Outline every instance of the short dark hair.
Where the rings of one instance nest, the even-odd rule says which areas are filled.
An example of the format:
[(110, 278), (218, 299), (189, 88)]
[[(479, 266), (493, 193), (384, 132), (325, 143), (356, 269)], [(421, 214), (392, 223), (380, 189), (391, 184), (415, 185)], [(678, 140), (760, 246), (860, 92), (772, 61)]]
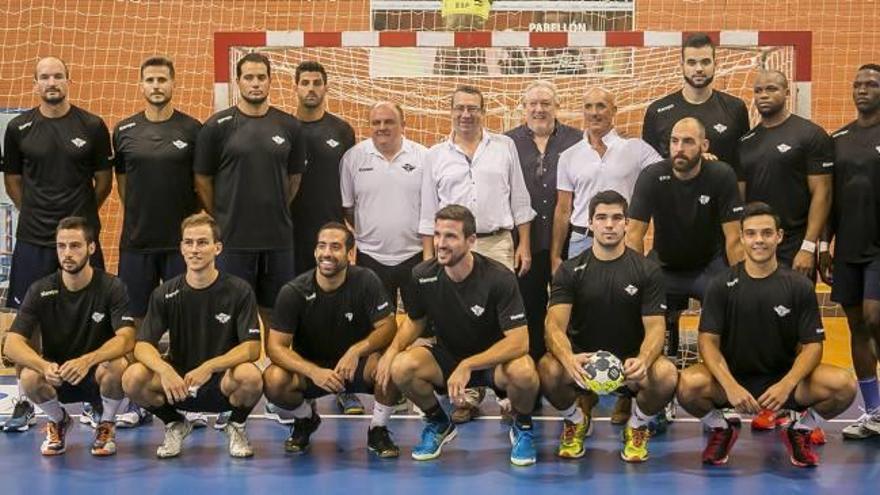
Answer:
[(870, 63), (862, 65), (858, 69), (858, 71), (866, 70), (870, 70), (878, 72), (880, 72), (880, 64)]
[(460, 92), (468, 94), (475, 95), (479, 96), (480, 100), (480, 110), (484, 109), (484, 97), (480, 89), (474, 86), (470, 85), (458, 85), (450, 98), (450, 104), (451, 108), (454, 104), (454, 100), (455, 94)]
[(624, 217), (628, 217), (628, 203), (625, 197), (615, 190), (605, 190), (596, 194), (590, 199), (588, 207), (589, 219), (591, 221), (598, 205), (602, 204), (607, 205), (622, 205)]
[(463, 226), (463, 233), (466, 238), (476, 234), (476, 222), (473, 213), (467, 208), (461, 205), (454, 204), (450, 204), (437, 211), (435, 215), (435, 222), (438, 220), (449, 220), (462, 222)]
[(685, 39), (682, 45), (681, 54), (682, 60), (684, 60), (684, 52), (686, 48), (701, 48), (707, 46), (711, 47), (713, 59), (715, 56), (715, 44), (706, 33), (699, 32), (692, 34)]
[(271, 62), (267, 56), (258, 52), (249, 52), (237, 61), (236, 66), (236, 78), (240, 79), (242, 75), (242, 68), (245, 63), (260, 63), (266, 66), (267, 70), (267, 75), (271, 78)]
[(70, 216), (62, 219), (59, 222), (56, 229), (56, 234), (62, 230), (79, 230), (82, 232), (87, 243), (91, 243), (95, 242), (95, 230), (84, 217), (78, 216)]
[(320, 73), (324, 84), (327, 85), (328, 77), (326, 71), (322, 64), (316, 61), (304, 61), (297, 66), (295, 70), (295, 83), (299, 83), (301, 74), (305, 72), (316, 72)]
[(152, 56), (143, 61), (140, 67), (140, 73), (142, 80), (143, 78), (145, 68), (153, 66), (160, 67), (164, 67), (168, 68), (171, 79), (175, 79), (175, 70), (173, 62), (171, 59), (165, 56)]
[(189, 228), (206, 225), (210, 227), (214, 242), (221, 242), (221, 231), (219, 225), (212, 216), (205, 212), (201, 212), (189, 216), (184, 219), (181, 224), (181, 237), (186, 229)]
[(745, 220), (752, 217), (768, 215), (772, 217), (774, 221), (777, 230), (781, 228), (781, 220), (779, 216), (768, 203), (758, 201), (747, 203), (744, 208), (741, 220), (741, 225), (744, 225)]
[(355, 240), (354, 235), (351, 231), (346, 225), (336, 221), (332, 221), (324, 224), (320, 229), (316, 238), (316, 243), (321, 233), (326, 230), (336, 230), (344, 232), (346, 236), (345, 243), (346, 251), (350, 251), (354, 248), (355, 244)]

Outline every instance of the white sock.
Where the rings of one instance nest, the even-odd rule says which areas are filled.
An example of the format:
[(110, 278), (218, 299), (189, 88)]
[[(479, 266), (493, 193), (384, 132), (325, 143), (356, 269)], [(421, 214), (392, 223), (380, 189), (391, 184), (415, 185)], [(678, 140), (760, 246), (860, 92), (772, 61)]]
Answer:
[(578, 405), (577, 399), (570, 407), (564, 410), (560, 411), (564, 419), (572, 423), (577, 424), (584, 422), (585, 418), (582, 409)]
[(312, 409), (310, 404), (308, 401), (304, 401), (304, 402), (294, 409), (290, 411), (293, 417), (299, 419), (306, 419), (312, 417)]
[(370, 428), (381, 426), (387, 426), (388, 420), (389, 420), (393, 410), (392, 406), (383, 405), (378, 402), (374, 402), (372, 417), (370, 424)]
[(19, 401), (28, 401), (28, 398), (23, 388), (20, 379), (17, 383), (19, 396)]
[(719, 428), (723, 428), (725, 429), (729, 427), (729, 424), (725, 418), (721, 410), (717, 409), (713, 409), (699, 420), (707, 427), (712, 429)]
[(273, 405), (276, 411), (277, 416), (282, 420), (290, 420), (295, 418), (292, 410), (286, 409), (281, 407), (274, 403)]
[(643, 427), (647, 425), (657, 415), (648, 415), (643, 412), (638, 405), (638, 401), (634, 398), (632, 401), (632, 413), (628, 421), (629, 426), (634, 429)]
[(116, 415), (124, 399), (112, 399), (101, 395), (103, 411), (100, 420), (102, 422), (115, 422)]
[(808, 408), (795, 423), (793, 427), (796, 429), (801, 430), (811, 431), (819, 427), (822, 419), (815, 411), (813, 408)]
[(56, 398), (36, 405), (46, 414), (50, 421), (57, 423), (62, 421), (65, 416), (65, 412)]

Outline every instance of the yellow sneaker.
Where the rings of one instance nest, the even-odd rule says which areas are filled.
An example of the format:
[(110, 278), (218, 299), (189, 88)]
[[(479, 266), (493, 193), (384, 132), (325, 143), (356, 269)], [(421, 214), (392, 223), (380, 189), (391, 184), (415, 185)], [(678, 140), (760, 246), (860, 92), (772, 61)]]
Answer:
[(624, 430), (623, 435), (624, 445), (620, 455), (623, 460), (627, 462), (645, 462), (648, 458), (648, 451), (647, 447), (650, 434), (647, 426), (636, 428), (627, 425)]
[(557, 454), (559, 458), (575, 459), (583, 457), (585, 453), (584, 444), (586, 437), (590, 435), (592, 427), (591, 417), (587, 416), (584, 422), (578, 423), (574, 423), (567, 420), (563, 420), (563, 427), (558, 448)]

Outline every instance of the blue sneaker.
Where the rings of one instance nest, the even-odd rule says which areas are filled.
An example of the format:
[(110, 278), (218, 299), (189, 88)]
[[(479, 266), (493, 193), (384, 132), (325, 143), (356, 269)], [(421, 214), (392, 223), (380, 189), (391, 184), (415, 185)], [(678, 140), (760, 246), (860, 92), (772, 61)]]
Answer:
[(428, 421), (422, 432), (419, 444), (414, 447), (412, 453), (412, 458), (421, 461), (434, 459), (440, 456), (443, 445), (454, 439), (457, 433), (456, 427), (451, 421), (446, 424)]
[(512, 446), (510, 457), (510, 461), (513, 465), (520, 466), (528, 466), (536, 463), (536, 449), (534, 443), (534, 436), (532, 427), (523, 428), (514, 420), (510, 429), (510, 439)]
[(26, 398), (15, 402), (12, 416), (3, 424), (3, 431), (8, 432), (24, 432), (36, 424), (36, 419), (34, 406)]
[(215, 420), (213, 426), (214, 430), (223, 431), (228, 423), (232, 413), (231, 411), (226, 411), (218, 414), (218, 416)]
[(82, 402), (82, 413), (79, 419), (79, 422), (92, 428), (96, 428), (100, 420), (100, 413), (97, 412), (90, 403), (86, 402)]
[(117, 428), (133, 428), (147, 424), (152, 422), (154, 416), (150, 412), (140, 407), (136, 404), (129, 400), (125, 410), (117, 413), (115, 420), (115, 424)]

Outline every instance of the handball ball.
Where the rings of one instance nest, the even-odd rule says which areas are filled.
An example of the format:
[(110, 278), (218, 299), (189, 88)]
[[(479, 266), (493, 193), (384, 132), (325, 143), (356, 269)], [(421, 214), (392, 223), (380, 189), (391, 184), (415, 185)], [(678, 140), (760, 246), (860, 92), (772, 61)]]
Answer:
[(600, 350), (592, 354), (583, 367), (585, 379), (585, 383), (590, 390), (600, 395), (607, 395), (617, 390), (624, 383), (624, 375), (622, 362), (613, 354), (607, 351)]

